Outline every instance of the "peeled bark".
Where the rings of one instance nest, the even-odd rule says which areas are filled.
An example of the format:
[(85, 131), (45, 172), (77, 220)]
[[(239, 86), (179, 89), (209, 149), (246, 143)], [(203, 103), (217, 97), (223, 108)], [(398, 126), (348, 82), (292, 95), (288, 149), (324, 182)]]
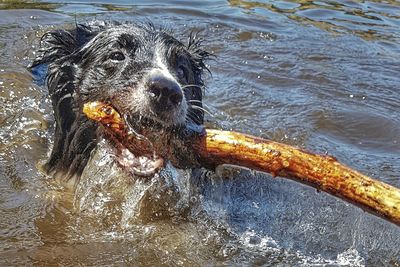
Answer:
[(315, 154), (284, 144), (240, 133), (210, 129), (203, 130), (186, 128), (176, 129), (159, 134), (144, 128), (140, 130), (140, 134), (145, 136), (146, 140), (139, 139), (130, 133), (128, 128), (115, 110), (110, 106), (97, 102), (92, 102), (84, 105), (84, 113), (90, 118), (103, 124), (113, 136), (133, 153), (137, 155), (151, 154), (155, 151), (160, 156), (170, 160), (176, 166), (181, 168), (204, 167), (212, 169), (221, 164), (231, 164), (269, 173), (273, 175), (291, 179), (313, 187), (348, 201), (395, 224), (400, 226), (400, 190), (394, 187), (366, 176), (340, 163), (334, 157)]

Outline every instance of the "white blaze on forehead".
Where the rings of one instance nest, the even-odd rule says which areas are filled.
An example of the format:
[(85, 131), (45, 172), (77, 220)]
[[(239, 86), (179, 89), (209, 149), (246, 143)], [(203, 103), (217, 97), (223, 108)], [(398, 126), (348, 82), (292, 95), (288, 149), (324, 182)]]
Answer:
[[(180, 84), (176, 79), (170, 72), (166, 62), (165, 61), (165, 56), (162, 55), (165, 53), (165, 48), (161, 45), (157, 45), (156, 50), (155, 48), (154, 61), (156, 66), (150, 71), (150, 75), (154, 74), (161, 75), (175, 82), (180, 85)], [(187, 111), (188, 107), (185, 98), (185, 94), (183, 94), (183, 100), (179, 105), (178, 109), (174, 111), (171, 115), (173, 119), (174, 123), (184, 123), (187, 115)]]
[(177, 81), (176, 80), (170, 72), (165, 62), (164, 61), (163, 53), (164, 51), (163, 47), (158, 46), (155, 51), (155, 60), (157, 67), (157, 69), (161, 70), (162, 74), (166, 77), (175, 81)]

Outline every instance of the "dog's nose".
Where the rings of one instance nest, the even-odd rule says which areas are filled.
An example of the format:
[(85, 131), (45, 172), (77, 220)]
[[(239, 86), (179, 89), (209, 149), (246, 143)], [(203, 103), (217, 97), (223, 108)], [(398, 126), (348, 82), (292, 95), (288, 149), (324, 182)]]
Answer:
[(154, 102), (162, 108), (167, 108), (171, 106), (178, 106), (182, 102), (183, 98), (183, 93), (180, 86), (176, 81), (161, 74), (152, 74), (148, 79), (148, 89), (151, 97)]

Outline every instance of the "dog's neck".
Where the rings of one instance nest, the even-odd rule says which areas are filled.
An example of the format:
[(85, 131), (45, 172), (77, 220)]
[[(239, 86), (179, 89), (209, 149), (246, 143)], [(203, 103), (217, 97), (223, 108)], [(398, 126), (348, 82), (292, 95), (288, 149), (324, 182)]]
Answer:
[(65, 181), (73, 177), (80, 175), (90, 156), (90, 154), (97, 143), (97, 126), (94, 122), (90, 121), (78, 110), (79, 106), (76, 100), (76, 90), (74, 82), (74, 69), (72, 65), (65, 62), (61, 65), (55, 63), (51, 64), (48, 69), (47, 85), (49, 89), (49, 93), (54, 109), (55, 125), (54, 142), (51, 154), (49, 159), (45, 166), (45, 170), (50, 174), (62, 173)]

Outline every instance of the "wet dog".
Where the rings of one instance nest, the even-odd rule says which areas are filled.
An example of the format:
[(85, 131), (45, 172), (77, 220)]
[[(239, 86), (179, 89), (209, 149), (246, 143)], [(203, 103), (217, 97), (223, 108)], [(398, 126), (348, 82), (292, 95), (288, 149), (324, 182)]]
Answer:
[[(192, 34), (186, 44), (174, 38), (169, 31), (148, 24), (142, 25), (94, 22), (86, 25), (77, 25), (75, 29), (50, 31), (42, 37), (40, 53), (31, 67), (34, 74), (44, 75), (54, 111), (55, 123), (54, 143), (50, 157), (45, 167), (46, 171), (66, 182), (75, 184), (84, 170), (93, 151), (103, 137), (98, 125), (85, 117), (82, 112), (82, 105), (89, 101), (100, 101), (111, 104), (121, 113), (132, 127), (146, 122), (146, 127), (153, 125), (169, 130), (190, 123), (203, 124), (202, 94), (203, 82), (202, 75), (206, 68), (204, 61), (208, 58), (209, 54), (200, 48), (200, 41)], [(130, 171), (139, 176), (152, 174), (154, 169), (150, 158), (138, 161), (125, 159), (134, 155), (120, 149), (116, 158), (125, 170)]]

